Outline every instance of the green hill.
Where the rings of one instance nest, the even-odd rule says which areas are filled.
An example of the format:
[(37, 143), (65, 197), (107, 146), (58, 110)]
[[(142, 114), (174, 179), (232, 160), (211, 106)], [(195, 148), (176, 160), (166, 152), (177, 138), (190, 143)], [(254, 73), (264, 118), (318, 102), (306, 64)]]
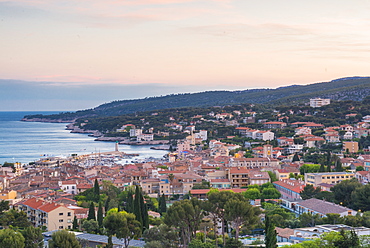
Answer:
[(210, 91), (197, 93), (177, 94), (173, 94), (165, 96), (131, 100), (125, 100), (115, 101), (101, 105), (93, 109), (63, 113), (55, 115), (43, 116), (42, 115), (26, 116), (24, 120), (36, 119), (41, 121), (46, 119), (50, 120), (67, 121), (82, 117), (101, 116), (115, 116), (137, 112), (171, 108), (194, 107), (202, 107), (217, 106), (234, 105), (246, 103), (265, 104), (283, 104), (287, 103), (291, 104), (306, 102), (311, 98), (319, 97), (324, 98), (329, 98), (335, 100), (353, 100), (360, 101), (370, 94), (370, 77), (351, 77), (338, 79), (329, 82), (317, 83), (306, 85), (295, 85), (273, 89), (257, 89), (238, 91)]

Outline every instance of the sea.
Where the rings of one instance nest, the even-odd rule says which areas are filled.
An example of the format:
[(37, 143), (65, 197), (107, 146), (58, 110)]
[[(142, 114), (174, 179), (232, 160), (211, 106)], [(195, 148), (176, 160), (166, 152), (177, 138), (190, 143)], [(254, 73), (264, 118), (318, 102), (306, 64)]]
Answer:
[[(26, 163), (33, 162), (46, 157), (57, 156), (65, 157), (75, 153), (79, 155), (103, 152), (115, 151), (115, 142), (94, 141), (95, 137), (91, 137), (86, 134), (72, 133), (66, 129), (67, 123), (54, 123), (28, 122), (20, 121), (25, 115), (40, 114), (52, 114), (60, 112), (47, 112), (43, 111), (39, 112), (8, 112), (0, 111), (0, 164), (6, 162), (13, 163), (17, 162), (22, 163)], [(169, 151), (149, 149), (151, 146), (141, 146), (119, 145), (119, 151), (131, 154), (140, 154), (135, 159), (139, 160), (147, 158), (162, 158)]]

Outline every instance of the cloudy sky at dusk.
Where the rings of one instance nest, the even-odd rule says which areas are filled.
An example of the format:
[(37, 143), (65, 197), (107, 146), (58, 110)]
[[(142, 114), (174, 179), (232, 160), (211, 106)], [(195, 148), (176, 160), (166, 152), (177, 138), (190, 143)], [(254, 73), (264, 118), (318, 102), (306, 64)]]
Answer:
[(370, 71), (370, 1), (356, 0), (313, 0), (309, 1), (287, 0), (66, 0), (18, 0), (6, 1), (0, 0), (0, 110), (73, 110), (89, 108), (113, 100), (138, 98), (184, 92), (194, 92), (208, 90), (235, 90), (253, 88), (274, 88), (287, 85), (320, 82), (348, 76), (368, 76)]

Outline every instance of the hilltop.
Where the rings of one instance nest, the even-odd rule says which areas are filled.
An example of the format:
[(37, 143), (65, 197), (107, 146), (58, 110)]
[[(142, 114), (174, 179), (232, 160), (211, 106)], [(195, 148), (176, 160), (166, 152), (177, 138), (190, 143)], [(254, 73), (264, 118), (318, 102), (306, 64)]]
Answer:
[(276, 88), (277, 89), (256, 89), (237, 91), (209, 91), (197, 93), (174, 94), (158, 97), (151, 97), (142, 99), (128, 100), (119, 100), (104, 104), (92, 109), (82, 110), (75, 112), (69, 112), (46, 116), (38, 115), (27, 116), (22, 120), (29, 121), (42, 121), (65, 122), (70, 122), (82, 117), (93, 117), (116, 116), (145, 111), (174, 108), (193, 107), (204, 107), (233, 105), (246, 103), (257, 104), (283, 104), (288, 102), (291, 105), (307, 102), (311, 98), (319, 97), (324, 98), (329, 98), (333, 100), (351, 100), (360, 101), (370, 94), (370, 77), (349, 77), (333, 80), (329, 82), (316, 83), (305, 85), (294, 85)]

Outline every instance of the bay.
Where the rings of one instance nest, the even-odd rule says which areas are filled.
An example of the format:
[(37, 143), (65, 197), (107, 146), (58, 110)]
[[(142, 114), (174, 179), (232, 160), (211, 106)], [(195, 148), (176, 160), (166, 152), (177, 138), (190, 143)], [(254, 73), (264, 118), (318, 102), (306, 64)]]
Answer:
[[(88, 154), (98, 152), (105, 152), (114, 151), (115, 147), (115, 142), (108, 142), (94, 141), (95, 137), (91, 137), (86, 134), (70, 133), (70, 131), (65, 129), (67, 124), (65, 123), (54, 123), (26, 122), (20, 121), (25, 115), (38, 114), (51, 114), (60, 112), (0, 112), (0, 164), (7, 162), (14, 162), (27, 163), (36, 161), (45, 156), (69, 156), (72, 154)], [(142, 159), (150, 157), (157, 158), (162, 158), (168, 151), (154, 150), (149, 148), (153, 146), (141, 146), (119, 145), (119, 150), (131, 154), (139, 154), (138, 159)]]

